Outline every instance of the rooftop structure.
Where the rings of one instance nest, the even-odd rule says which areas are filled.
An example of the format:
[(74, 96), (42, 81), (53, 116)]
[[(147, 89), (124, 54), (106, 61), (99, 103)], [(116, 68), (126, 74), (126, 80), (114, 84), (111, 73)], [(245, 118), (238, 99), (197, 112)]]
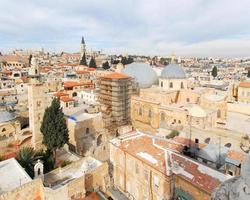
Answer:
[(10, 158), (12, 159), (5, 160), (0, 162), (0, 195), (4, 193), (12, 190), (22, 185), (31, 181), (33, 180), (30, 177), (25, 171), (14, 158)]
[(130, 120), (130, 106), (131, 84), (131, 79), (132, 78), (127, 75), (120, 73), (111, 73), (100, 78), (100, 86), (99, 101), (101, 105), (101, 110), (103, 117), (104, 123), (107, 128), (117, 127), (122, 125), (126, 125)]
[(160, 78), (161, 76), (161, 78), (170, 79), (185, 79), (186, 77), (186, 75), (183, 69), (180, 65), (176, 64), (170, 64), (166, 66), (164, 66), (166, 67), (162, 70)]
[(158, 80), (157, 74), (156, 73), (149, 64), (145, 63), (131, 63), (133, 64), (129, 64), (126, 68), (122, 70), (122, 72), (134, 78), (136, 82), (138, 82), (140, 88), (148, 88), (152, 86), (153, 84), (157, 84)]

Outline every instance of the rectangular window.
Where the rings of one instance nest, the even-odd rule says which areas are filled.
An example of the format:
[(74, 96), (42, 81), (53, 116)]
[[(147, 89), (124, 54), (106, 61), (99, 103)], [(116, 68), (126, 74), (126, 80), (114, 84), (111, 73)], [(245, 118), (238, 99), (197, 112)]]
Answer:
[(159, 188), (159, 177), (158, 176), (154, 176), (153, 179), (154, 186), (155, 190), (158, 190)]
[(137, 163), (136, 164), (136, 174), (139, 174), (139, 167)]
[(146, 169), (144, 169), (144, 176), (145, 180), (149, 181), (148, 180), (149, 176), (149, 171)]

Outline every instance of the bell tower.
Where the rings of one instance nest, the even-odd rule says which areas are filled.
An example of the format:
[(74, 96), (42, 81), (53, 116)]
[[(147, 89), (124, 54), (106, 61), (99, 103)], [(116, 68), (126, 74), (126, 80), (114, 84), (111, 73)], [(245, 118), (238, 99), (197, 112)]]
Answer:
[(82, 37), (80, 48), (80, 50), (81, 58), (82, 58), (84, 53), (86, 53), (86, 47), (84, 37)]
[(45, 93), (45, 88), (42, 82), (41, 83), (39, 68), (36, 59), (32, 57), (31, 61), (31, 65), (29, 71), (29, 76), (28, 93), (28, 97), (29, 117), (29, 122), (30, 130), (32, 133), (32, 145), (34, 149), (38, 149), (42, 148), (42, 143), (43, 137), (41, 131), (40, 133), (40, 128), (45, 108), (45, 98), (46, 100)]

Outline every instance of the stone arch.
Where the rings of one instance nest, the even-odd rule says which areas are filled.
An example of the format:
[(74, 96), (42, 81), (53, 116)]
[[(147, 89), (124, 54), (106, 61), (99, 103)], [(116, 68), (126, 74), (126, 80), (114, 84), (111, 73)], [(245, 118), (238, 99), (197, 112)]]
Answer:
[(97, 146), (100, 146), (102, 142), (102, 134), (100, 134), (97, 138)]

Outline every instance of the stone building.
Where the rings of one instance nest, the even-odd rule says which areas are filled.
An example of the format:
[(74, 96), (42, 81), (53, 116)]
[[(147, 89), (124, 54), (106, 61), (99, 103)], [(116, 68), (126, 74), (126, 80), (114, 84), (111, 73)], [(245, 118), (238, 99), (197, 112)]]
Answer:
[(124, 74), (118, 73), (111, 73), (100, 78), (99, 89), (100, 87), (99, 97), (99, 101), (101, 106), (101, 110), (104, 122), (104, 127), (106, 128), (115, 130), (118, 127), (130, 123), (130, 107), (131, 85), (131, 77)]
[(18, 139), (21, 128), (21, 124), (20, 124), (19, 120), (16, 119), (16, 115), (12, 112), (11, 112), (4, 110), (0, 110), (0, 146), (4, 145), (5, 146), (11, 142), (12, 142)]
[(128, 198), (137, 200), (142, 199), (170, 199), (197, 199), (210, 200), (212, 191), (222, 182), (228, 179), (229, 177), (211, 168), (185, 156), (179, 153), (184, 149), (181, 145), (171, 140), (166, 140), (157, 138), (138, 132), (133, 132), (126, 135), (111, 140), (110, 145), (110, 156), (113, 167), (113, 187)]
[(241, 82), (238, 87), (238, 101), (241, 102), (250, 103), (250, 81), (244, 81), (246, 82)]
[(42, 121), (44, 112), (47, 105), (45, 93), (45, 88), (43, 84), (40, 80), (40, 77), (39, 68), (36, 62), (35, 58), (32, 58), (31, 65), (29, 73), (30, 82), (28, 86), (28, 93), (29, 121), (30, 129), (32, 133), (32, 145), (35, 149), (43, 147), (42, 146), (42, 142), (43, 138), (42, 137), (42, 133), (40, 132), (40, 128)]
[(1, 176), (0, 183), (0, 200), (15, 200), (19, 199), (26, 200), (52, 200), (56, 199), (65, 200), (72, 199), (70, 200), (75, 200), (83, 198), (90, 192), (97, 191), (95, 192), (105, 193), (109, 185), (108, 167), (108, 163), (103, 163), (91, 157), (86, 157), (77, 161), (62, 168), (58, 168), (46, 174), (45, 174), (43, 178), (37, 178), (32, 180), (15, 159), (11, 159), (4, 161), (0, 162), (0, 172)]
[(100, 113), (87, 113), (83, 111), (83, 112), (69, 116), (67, 121), (68, 125), (69, 133), (69, 146), (70, 150), (82, 156), (91, 156), (99, 160), (103, 161), (108, 160), (109, 156), (109, 148), (108, 141), (110, 138), (110, 136), (104, 128), (102, 117)]
[[(136, 128), (153, 132), (160, 128), (167, 129), (174, 129), (181, 130), (185, 127), (192, 125), (198, 128), (206, 129), (216, 127), (218, 122), (225, 120), (227, 115), (227, 107), (226, 96), (218, 95), (212, 89), (198, 88), (194, 90), (187, 88), (187, 80), (183, 69), (178, 64), (170, 64), (163, 69), (159, 78), (159, 86), (154, 86), (147, 88), (140, 89), (140, 95), (133, 95), (131, 99), (131, 115), (132, 123)], [(191, 109), (201, 113), (205, 113), (204, 117), (192, 117), (190, 111)]]

